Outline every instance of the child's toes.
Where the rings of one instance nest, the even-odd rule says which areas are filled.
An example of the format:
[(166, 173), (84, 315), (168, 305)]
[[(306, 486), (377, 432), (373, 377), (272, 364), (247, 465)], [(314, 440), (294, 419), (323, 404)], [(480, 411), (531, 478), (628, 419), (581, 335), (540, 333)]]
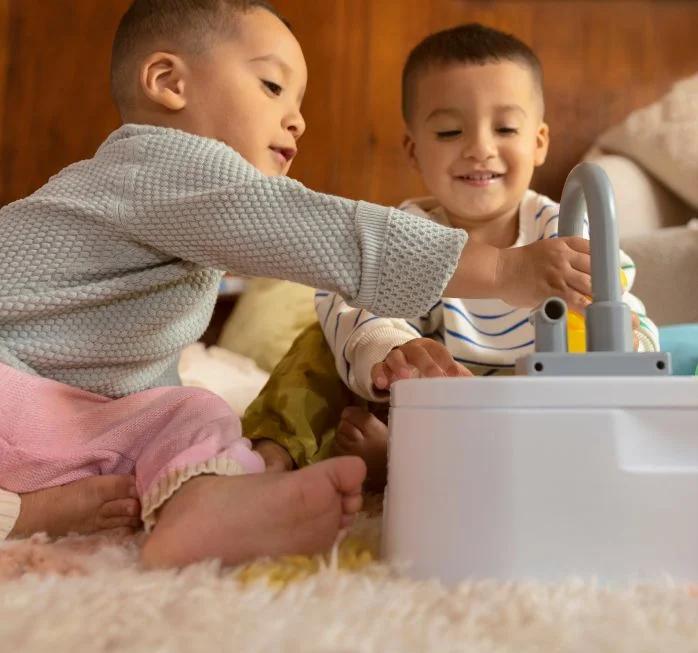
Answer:
[(363, 494), (356, 494), (354, 495), (346, 495), (342, 497), (342, 511), (344, 515), (352, 515), (357, 513), (361, 510), (363, 503)]
[(93, 477), (89, 480), (95, 484), (96, 491), (101, 499), (104, 503), (119, 499), (134, 498), (138, 497), (135, 481), (135, 477), (131, 475), (106, 475)]
[(97, 518), (97, 527), (101, 529), (111, 529), (119, 527), (126, 527), (137, 528), (141, 524), (140, 515), (140, 504), (138, 500), (129, 498), (127, 499), (119, 499), (107, 502), (102, 505), (98, 511)]

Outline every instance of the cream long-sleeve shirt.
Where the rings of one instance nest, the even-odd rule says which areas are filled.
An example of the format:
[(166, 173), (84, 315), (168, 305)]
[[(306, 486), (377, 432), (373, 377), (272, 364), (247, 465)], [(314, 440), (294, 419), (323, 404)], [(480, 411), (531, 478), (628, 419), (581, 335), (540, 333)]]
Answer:
[[(338, 295), (319, 290), (316, 294), (316, 310), (327, 341), (333, 351), (338, 372), (351, 390), (364, 398), (375, 401), (387, 401), (388, 394), (375, 392), (371, 377), (371, 367), (383, 360), (392, 349), (416, 338), (427, 337), (444, 344), (455, 359), (467, 366), (481, 368), (482, 373), (491, 374), (514, 367), (516, 359), (532, 351), (534, 346), (534, 330), (529, 321), (530, 309), (513, 307), (498, 299), (467, 299), (442, 297), (426, 312), (409, 319), (382, 318), (363, 309), (351, 307)], [(523, 246), (545, 238), (557, 237), (559, 205), (543, 195), (528, 190), (520, 204), (518, 237), (513, 247)], [(658, 329), (646, 315), (643, 303), (629, 292), (635, 279), (636, 269), (630, 257), (621, 251), (620, 262), (628, 283), (623, 299), (639, 316), (640, 326), (635, 332), (638, 337), (641, 351), (655, 351), (659, 349)], [(447, 224), (447, 218), (443, 210), (433, 198), (405, 202), (400, 208), (441, 224)]]

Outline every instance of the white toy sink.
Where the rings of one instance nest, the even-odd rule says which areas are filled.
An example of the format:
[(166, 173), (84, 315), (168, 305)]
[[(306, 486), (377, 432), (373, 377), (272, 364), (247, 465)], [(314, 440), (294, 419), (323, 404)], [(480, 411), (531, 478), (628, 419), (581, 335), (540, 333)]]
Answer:
[(587, 207), (590, 229), (593, 302), (586, 310), (586, 354), (569, 354), (567, 339), (567, 307), (560, 298), (549, 298), (534, 314), (536, 350), (516, 362), (517, 377), (413, 380), (395, 383), (391, 398), (388, 484), (384, 520), (384, 554), (417, 578), (436, 577), (448, 583), (482, 577), (555, 579), (575, 573), (614, 581), (670, 574), (683, 579), (698, 580), (698, 378), (670, 377), (671, 357), (663, 352), (634, 353), (630, 309), (623, 303), (619, 274), (618, 239), (613, 192), (606, 175), (598, 166), (583, 162), (571, 172), (563, 190), (559, 226), (560, 235), (581, 235)]
[(393, 389), (390, 423), (389, 472), (384, 521), (384, 555), (415, 578), (436, 577), (449, 584), (470, 578), (534, 578), (552, 580), (571, 575), (593, 576), (612, 581), (670, 574), (678, 578), (698, 580), (698, 378), (613, 377), (549, 378), (511, 377), (400, 381)]

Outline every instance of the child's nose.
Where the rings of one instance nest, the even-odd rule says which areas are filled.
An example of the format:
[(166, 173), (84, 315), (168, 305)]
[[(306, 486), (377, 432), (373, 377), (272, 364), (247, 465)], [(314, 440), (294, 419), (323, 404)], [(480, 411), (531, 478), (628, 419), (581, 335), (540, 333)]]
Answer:
[(496, 152), (493, 141), (485, 135), (478, 134), (467, 142), (463, 149), (462, 156), (467, 159), (474, 159), (478, 161), (484, 161), (494, 156)]
[(299, 110), (295, 110), (289, 114), (285, 121), (284, 128), (291, 132), (295, 140), (298, 140), (303, 134), (305, 132), (306, 126), (305, 120)]

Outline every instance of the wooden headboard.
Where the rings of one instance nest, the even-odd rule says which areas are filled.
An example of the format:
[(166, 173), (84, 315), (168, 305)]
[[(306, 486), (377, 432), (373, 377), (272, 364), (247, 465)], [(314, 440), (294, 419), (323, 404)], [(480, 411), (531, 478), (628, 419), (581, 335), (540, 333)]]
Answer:
[[(390, 204), (421, 192), (420, 181), (406, 166), (400, 145), (402, 130), (399, 109), (399, 83), (401, 66), (409, 49), (427, 33), (462, 22), (478, 21), (516, 34), (532, 46), (543, 62), (546, 79), (547, 118), (553, 134), (549, 160), (533, 181), (536, 188), (557, 198), (566, 174), (602, 130), (663, 94), (673, 81), (698, 71), (698, 1), (683, 0), (276, 0), (277, 7), (288, 17), (305, 51), (311, 75), (304, 112), (308, 127), (292, 174), (314, 189)], [(0, 0), (0, 205), (30, 193), (67, 163), (91, 156), (100, 142), (119, 122), (108, 95), (108, 67), (111, 36), (129, 0), (48, 0), (40, 2)]]

